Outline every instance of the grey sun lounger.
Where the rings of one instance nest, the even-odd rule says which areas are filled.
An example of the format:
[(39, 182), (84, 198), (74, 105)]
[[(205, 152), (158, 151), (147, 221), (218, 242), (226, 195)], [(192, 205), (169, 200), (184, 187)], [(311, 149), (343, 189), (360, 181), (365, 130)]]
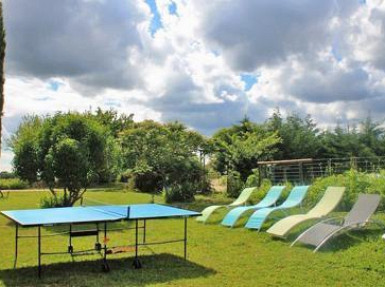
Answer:
[(320, 200), (310, 211), (305, 214), (298, 214), (286, 217), (276, 223), (267, 230), (267, 232), (276, 237), (286, 237), (289, 232), (295, 227), (302, 223), (310, 220), (317, 219), (321, 218), (327, 215), (335, 209), (340, 202), (342, 198), (346, 188), (344, 187), (328, 187)]
[(354, 229), (363, 228), (368, 223), (370, 218), (376, 210), (380, 202), (381, 198), (379, 194), (359, 194), (359, 197), (349, 213), (343, 218), (343, 222), (339, 223), (335, 223), (339, 218), (332, 218), (321, 222), (311, 227), (304, 232), (293, 242), (291, 246), (298, 242), (310, 245), (315, 246), (314, 252), (316, 252), (330, 239), (336, 235)]
[(242, 207), (237, 207), (228, 212), (221, 223), (222, 225), (226, 226), (233, 227), (239, 218), (246, 212), (250, 210), (256, 210), (274, 205), (281, 195), (282, 191), (284, 190), (285, 186), (274, 186), (269, 189), (269, 190), (265, 196), (258, 204), (250, 206)]
[(201, 213), (202, 215), (196, 218), (197, 221), (205, 223), (214, 212), (220, 209), (224, 208), (229, 209), (240, 206), (245, 205), (246, 205), (250, 198), (253, 192), (257, 190), (257, 187), (249, 187), (251, 188), (246, 188), (243, 190), (235, 201), (228, 205), (216, 205), (210, 206), (204, 209)]

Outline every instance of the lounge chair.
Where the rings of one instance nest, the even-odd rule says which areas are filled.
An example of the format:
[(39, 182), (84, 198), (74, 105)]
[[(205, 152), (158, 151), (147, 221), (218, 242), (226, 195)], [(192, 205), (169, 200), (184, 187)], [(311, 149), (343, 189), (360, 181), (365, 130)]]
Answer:
[(226, 226), (233, 227), (239, 218), (246, 212), (252, 210), (257, 210), (261, 208), (265, 208), (274, 205), (279, 198), (285, 186), (274, 186), (269, 189), (269, 190), (265, 196), (258, 204), (250, 206), (242, 207), (237, 207), (228, 212), (221, 223), (222, 225)]
[(316, 252), (330, 239), (337, 234), (351, 230), (351, 229), (362, 228), (368, 223), (370, 218), (377, 208), (381, 199), (380, 195), (376, 194), (359, 194), (359, 196), (351, 211), (345, 216), (340, 224), (331, 222), (337, 222), (338, 218), (331, 218), (321, 222), (311, 227), (304, 232), (293, 242), (291, 246), (298, 242), (310, 245), (315, 246), (314, 252)]
[(249, 187), (251, 188), (246, 188), (243, 190), (235, 201), (228, 205), (216, 205), (210, 206), (204, 209), (201, 213), (202, 215), (196, 218), (197, 221), (205, 223), (212, 214), (217, 210), (222, 208), (226, 208), (229, 209), (235, 207), (241, 206), (246, 204), (250, 198), (251, 194), (258, 188), (254, 187)]
[(266, 208), (255, 211), (251, 216), (244, 227), (248, 228), (261, 230), (263, 224), (267, 218), (272, 212), (280, 210), (283, 211), (287, 209), (295, 207), (301, 204), (308, 190), (309, 186), (295, 186), (292, 190), (285, 201), (281, 205), (274, 207)]
[(323, 196), (317, 204), (310, 211), (305, 214), (299, 214), (286, 217), (276, 223), (267, 230), (267, 232), (274, 236), (279, 237), (286, 237), (289, 232), (296, 226), (306, 221), (314, 219), (318, 219), (323, 217), (327, 215), (335, 209), (341, 200), (345, 191), (346, 187), (328, 187), (325, 192)]

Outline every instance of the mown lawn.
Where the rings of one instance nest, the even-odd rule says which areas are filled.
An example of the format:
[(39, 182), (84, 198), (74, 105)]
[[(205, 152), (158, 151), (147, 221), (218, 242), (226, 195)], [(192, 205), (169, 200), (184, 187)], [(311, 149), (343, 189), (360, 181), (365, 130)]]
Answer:
[[(133, 252), (110, 255), (109, 260), (111, 270), (108, 274), (101, 272), (100, 255), (85, 255), (81, 256), (57, 255), (43, 257), (43, 277), (39, 280), (36, 275), (37, 253), (37, 238), (21, 239), (19, 247), (19, 256), (17, 268), (13, 270), (14, 230), (12, 223), (4, 217), (0, 217), (0, 286), (183, 286), (385, 286), (385, 243), (381, 239), (384, 229), (373, 224), (367, 231), (355, 231), (331, 241), (321, 252), (313, 254), (311, 249), (301, 246), (289, 248), (290, 242), (272, 239), (267, 233), (251, 231), (240, 227), (232, 229), (225, 228), (214, 223), (203, 225), (190, 218), (188, 225), (188, 261), (183, 260), (183, 243), (154, 246), (149, 249), (141, 248), (143, 268), (137, 270), (132, 267)], [(148, 222), (147, 241), (183, 238), (183, 220), (158, 220)], [(103, 191), (99, 190), (86, 193), (88, 198), (110, 203), (148, 203), (152, 199), (150, 195), (120, 191)], [(15, 192), (5, 199), (0, 199), (0, 210), (39, 208), (40, 197), (47, 196), (48, 192)], [(68, 238), (64, 235), (43, 238), (43, 251), (66, 251)], [(133, 231), (118, 231), (110, 234), (109, 244), (116, 245), (133, 244), (134, 235)], [(187, 208), (198, 210), (213, 202), (226, 202), (221, 196), (207, 198), (200, 196), (194, 204), (181, 205)], [(74, 239), (74, 249), (91, 248), (94, 242), (93, 238)], [(21, 229), (22, 234), (36, 235), (36, 229)], [(44, 234), (60, 231), (63, 227), (43, 229)], [(379, 212), (375, 218), (385, 222), (385, 216)], [(162, 204), (162, 198), (156, 196), (155, 201)]]

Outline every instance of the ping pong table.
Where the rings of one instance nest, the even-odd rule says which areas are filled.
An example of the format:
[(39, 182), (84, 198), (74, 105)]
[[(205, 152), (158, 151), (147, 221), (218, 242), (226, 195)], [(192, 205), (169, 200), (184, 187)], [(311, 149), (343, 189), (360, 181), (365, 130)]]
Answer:
[[(108, 223), (123, 221), (135, 221), (135, 227), (130, 229), (135, 229), (135, 244), (131, 245), (135, 248), (135, 256), (133, 264), (134, 268), (141, 268), (141, 264), (138, 253), (138, 246), (179, 242), (184, 242), (184, 258), (187, 259), (187, 218), (201, 215), (200, 213), (192, 211), (159, 204), (136, 204), (132, 205), (107, 205), (97, 206), (57, 208), (22, 210), (1, 211), (1, 213), (7, 217), (15, 223), (15, 251), (14, 266), (16, 267), (18, 252), (18, 242), (19, 238), (32, 236), (23, 236), (19, 235), (19, 227), (37, 227), (38, 259), (38, 275), (40, 278), (42, 272), (41, 259), (42, 255), (64, 253), (75, 254), (72, 244), (72, 238), (76, 237), (91, 236), (95, 236), (96, 240), (95, 247), (91, 250), (83, 250), (78, 252), (92, 251), (103, 252), (103, 262), (102, 266), (104, 271), (109, 271), (109, 266), (107, 260), (107, 255), (111, 250), (107, 245), (108, 240), (107, 235), (108, 229), (107, 227)], [(184, 238), (168, 241), (149, 243), (146, 242), (146, 221), (156, 219), (165, 219), (168, 218), (184, 218)], [(68, 225), (69, 229), (65, 232), (69, 234), (69, 243), (67, 252), (42, 253), (42, 227), (56, 226), (57, 225)], [(95, 224), (95, 228), (86, 230), (73, 230), (73, 226), (82, 224)], [(139, 229), (143, 230), (142, 242), (139, 243)], [(99, 241), (99, 233), (103, 232), (103, 246)], [(143, 221), (142, 227), (138, 225)]]

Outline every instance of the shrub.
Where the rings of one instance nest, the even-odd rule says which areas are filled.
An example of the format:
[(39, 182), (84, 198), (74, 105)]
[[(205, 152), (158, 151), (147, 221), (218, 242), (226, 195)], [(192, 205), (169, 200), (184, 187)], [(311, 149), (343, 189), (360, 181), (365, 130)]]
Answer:
[[(261, 186), (258, 187), (258, 191), (253, 193), (250, 201), (254, 204), (258, 203), (261, 199), (263, 199), (267, 192), (270, 188), (272, 185), (271, 181), (268, 179), (263, 179), (261, 183)], [(256, 184), (255, 186), (257, 186)]]
[(14, 174), (16, 173), (11, 172), (3, 171), (1, 172), (0, 173), (0, 179), (8, 179), (15, 178), (18, 177)]
[(29, 187), (28, 183), (18, 178), (8, 178), (6, 179), (0, 179), (0, 189), (24, 189)]
[(154, 193), (158, 192), (162, 190), (163, 182), (162, 177), (159, 175), (153, 172), (143, 172), (141, 173), (137, 173), (132, 176), (132, 180), (134, 184), (134, 188), (142, 192), (153, 193)]
[(239, 172), (235, 171), (230, 171), (228, 175), (228, 179), (227, 187), (228, 187), (227, 191), (227, 195), (230, 197), (234, 198), (238, 197), (240, 193), (243, 189), (244, 188), (244, 184), (241, 178), (241, 176)]
[[(305, 204), (308, 206), (312, 206), (317, 203), (328, 186), (343, 186), (347, 188), (338, 209), (346, 211), (350, 210), (357, 198), (359, 193), (377, 193), (383, 196), (385, 195), (385, 170), (377, 174), (369, 173), (363, 173), (352, 169), (342, 174), (329, 176), (315, 179), (315, 180), (311, 186)], [(384, 209), (384, 202), (382, 202), (379, 209)]]
[(165, 199), (166, 203), (177, 202), (190, 202), (194, 200), (194, 195), (197, 190), (197, 185), (193, 183), (185, 181), (186, 182), (180, 183), (175, 183), (170, 186), (171, 187), (165, 188)]
[(285, 186), (285, 188), (282, 193), (281, 196), (277, 202), (278, 205), (285, 201), (291, 190), (293, 189), (294, 185), (290, 182), (287, 181), (281, 184)]
[(252, 172), (254, 172), (250, 175), (248, 177), (246, 181), (246, 187), (248, 187), (259, 186), (260, 182), (259, 183), (260, 179), (259, 169), (253, 169)]
[(44, 197), (40, 200), (40, 207), (43, 208), (48, 208), (63, 207), (64, 199), (64, 197), (58, 195), (55, 197), (50, 196)]
[(255, 174), (250, 174), (252, 175), (248, 176), (247, 181), (246, 179), (245, 187), (255, 187), (259, 185), (258, 178)]

